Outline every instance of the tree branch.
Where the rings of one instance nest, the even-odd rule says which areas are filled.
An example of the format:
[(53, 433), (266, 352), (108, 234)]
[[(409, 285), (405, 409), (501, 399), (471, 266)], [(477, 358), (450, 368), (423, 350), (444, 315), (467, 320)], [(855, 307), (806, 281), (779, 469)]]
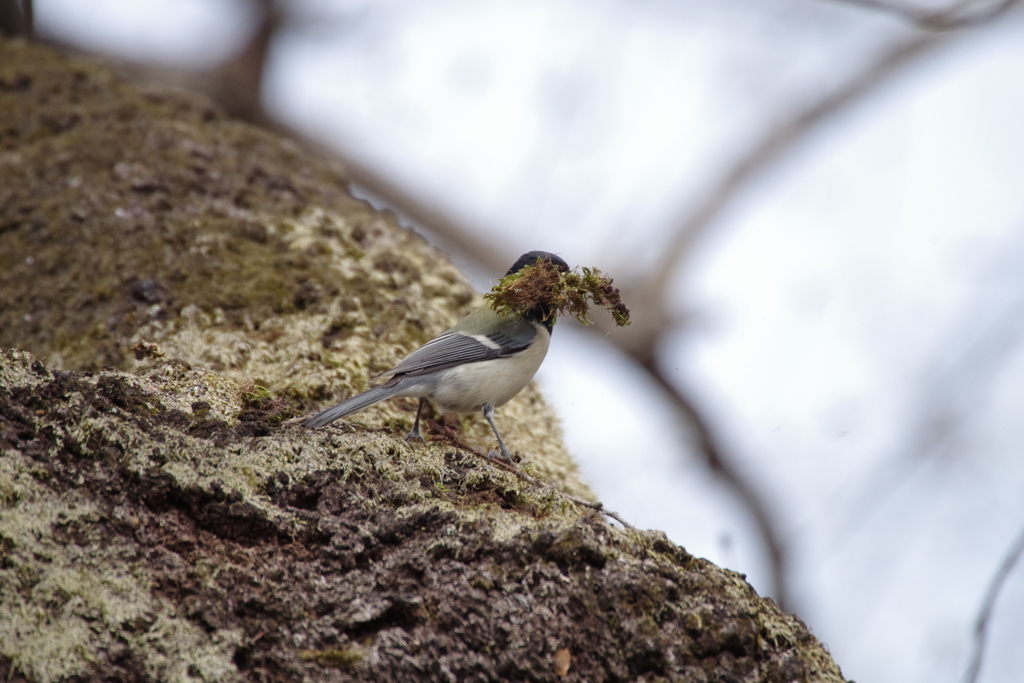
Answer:
[(601, 501), (591, 502), (568, 493), (547, 482), (529, 475), (512, 462), (504, 462), (490, 457), (481, 450), (466, 443), (450, 428), (445, 427), (436, 429), (439, 433), (431, 439), (452, 443), (458, 449), (465, 450), (486, 461), (489, 465), (503, 470), (536, 487), (550, 491), (558, 496), (579, 506), (594, 510), (619, 522), (624, 528), (632, 530), (637, 529), (616, 512), (606, 509)]
[(927, 9), (911, 4), (881, 0), (839, 0), (844, 3), (893, 14), (911, 23), (924, 30), (935, 31), (945, 31), (972, 26), (990, 21), (1010, 8), (1017, 0), (1001, 0), (997, 2), (986, 2), (982, 0), (965, 0), (955, 3), (946, 9), (936, 10)]
[(34, 31), (34, 13), (32, 0), (0, 0), (0, 36), (6, 35), (13, 37), (19, 36), (32, 39)]
[[(707, 464), (736, 494), (753, 517), (767, 549), (769, 562), (774, 575), (772, 593), (783, 609), (788, 609), (788, 596), (786, 588), (787, 554), (769, 507), (754, 487), (735, 469), (714, 436), (712, 428), (700, 414), (692, 400), (682, 392), (657, 367), (656, 358), (658, 342), (669, 330), (666, 301), (669, 280), (680, 264), (687, 259), (696, 243), (735, 197), (768, 169), (782, 155), (804, 139), (819, 125), (860, 101), (918, 58), (945, 43), (945, 35), (926, 34), (891, 46), (861, 72), (850, 79), (845, 86), (803, 109), (766, 134), (731, 168), (727, 170), (699, 204), (680, 222), (680, 226), (650, 278), (631, 288), (634, 295), (648, 308), (646, 317), (650, 322), (627, 334), (607, 338), (622, 351), (634, 359), (671, 398), (679, 414), (684, 417), (698, 436), (697, 445)], [(1009, 0), (987, 15), (990, 20), (1007, 9), (1017, 0)]]
[(989, 585), (981, 605), (975, 624), (974, 640), (971, 658), (963, 679), (964, 683), (976, 683), (980, 672), (988, 633), (988, 629), (997, 598), (1002, 588), (1024, 551), (1024, 529), (1022, 529), (1007, 553)]
[(853, 77), (841, 88), (798, 112), (775, 128), (769, 131), (742, 156), (737, 163), (727, 170), (697, 205), (681, 221), (673, 239), (663, 250), (663, 256), (643, 288), (647, 292), (662, 295), (670, 278), (680, 263), (688, 257), (693, 247), (735, 197), (782, 155), (804, 139), (818, 125), (859, 101), (916, 58), (941, 42), (937, 36), (921, 35), (892, 46), (886, 50), (868, 67)]

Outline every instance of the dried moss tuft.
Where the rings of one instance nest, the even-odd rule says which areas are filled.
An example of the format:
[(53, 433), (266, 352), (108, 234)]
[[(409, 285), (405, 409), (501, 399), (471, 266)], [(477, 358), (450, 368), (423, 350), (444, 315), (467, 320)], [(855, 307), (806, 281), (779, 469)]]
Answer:
[(491, 302), (492, 308), (500, 315), (521, 315), (539, 306), (550, 311), (552, 315), (571, 315), (586, 326), (592, 323), (589, 314), (591, 305), (602, 307), (609, 311), (618, 326), (630, 325), (629, 311), (623, 302), (619, 290), (613, 286), (613, 280), (595, 268), (583, 267), (565, 272), (550, 261), (543, 260), (503, 278), (484, 298)]

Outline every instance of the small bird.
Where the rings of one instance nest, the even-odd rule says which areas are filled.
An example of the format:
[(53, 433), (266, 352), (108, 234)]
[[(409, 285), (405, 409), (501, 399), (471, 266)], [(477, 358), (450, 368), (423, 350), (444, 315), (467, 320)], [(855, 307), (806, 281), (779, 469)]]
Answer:
[[(530, 382), (546, 356), (555, 319), (554, 312), (545, 304), (538, 304), (521, 316), (500, 316), (486, 304), (468, 315), (452, 327), (410, 354), (394, 367), (376, 376), (392, 375), (388, 381), (342, 402), (305, 420), (302, 425), (315, 429), (383, 400), (395, 397), (415, 397), (420, 399), (413, 426), (406, 439), (422, 439), (418, 424), (424, 405), (428, 398), (443, 412), (468, 413), (480, 410), (495, 433), (501, 453), (499, 459), (509, 462), (513, 461), (494, 422), (494, 409), (507, 403)], [(522, 255), (505, 274), (510, 275), (541, 261), (548, 261), (564, 272), (570, 271), (567, 263), (556, 255), (542, 251), (532, 251)]]

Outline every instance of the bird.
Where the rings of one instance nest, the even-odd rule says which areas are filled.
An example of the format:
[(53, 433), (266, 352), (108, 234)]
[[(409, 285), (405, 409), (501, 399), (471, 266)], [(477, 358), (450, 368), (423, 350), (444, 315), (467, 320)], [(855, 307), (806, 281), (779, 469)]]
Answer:
[[(340, 418), (392, 397), (419, 398), (415, 421), (405, 440), (423, 439), (419, 427), (421, 414), (428, 398), (443, 412), (466, 413), (481, 411), (497, 438), (500, 455), (492, 451), (488, 457), (509, 463), (513, 462), (494, 420), (494, 411), (512, 399), (530, 382), (547, 354), (556, 314), (547, 304), (537, 304), (521, 315), (501, 316), (486, 304), (469, 314), (452, 327), (411, 353), (395, 366), (376, 377), (391, 376), (389, 380), (306, 419), (302, 425), (315, 430)], [(506, 274), (510, 275), (546, 260), (564, 273), (570, 270), (568, 264), (556, 254), (543, 251), (530, 251), (519, 257)]]

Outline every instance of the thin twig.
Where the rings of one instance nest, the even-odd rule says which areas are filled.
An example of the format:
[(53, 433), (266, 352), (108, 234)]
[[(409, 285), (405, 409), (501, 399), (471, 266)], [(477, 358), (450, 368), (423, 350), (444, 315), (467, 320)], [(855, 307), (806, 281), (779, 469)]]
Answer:
[(553, 491), (561, 497), (580, 506), (595, 510), (617, 521), (625, 528), (635, 530), (634, 526), (625, 521), (619, 514), (606, 509), (601, 502), (592, 502), (567, 493), (551, 484), (527, 474), (513, 464), (492, 458), (478, 449), (464, 442), (450, 429), (446, 427), (443, 435), (437, 436), (438, 440), (444, 440), (452, 443), (455, 447), (469, 452), (483, 459), (492, 465), (498, 467), (535, 486)]
[(1022, 530), (1004, 557), (1003, 561), (990, 583), (983, 599), (975, 625), (973, 649), (971, 659), (964, 677), (964, 683), (976, 683), (980, 671), (987, 639), (988, 629), (997, 598), (1002, 588), (1024, 551), (1024, 528)]

